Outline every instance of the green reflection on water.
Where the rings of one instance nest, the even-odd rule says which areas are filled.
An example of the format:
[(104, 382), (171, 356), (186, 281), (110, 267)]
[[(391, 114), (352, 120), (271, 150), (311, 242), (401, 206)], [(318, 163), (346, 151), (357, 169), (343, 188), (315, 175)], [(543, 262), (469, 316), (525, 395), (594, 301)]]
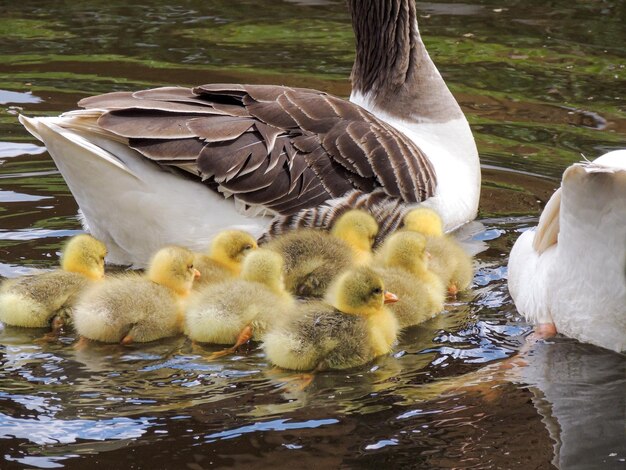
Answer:
[(16, 40), (37, 39), (58, 40), (70, 38), (74, 36), (71, 31), (55, 30), (47, 28), (49, 22), (31, 19), (25, 19), (6, 17), (0, 18), (0, 36), (5, 40)]

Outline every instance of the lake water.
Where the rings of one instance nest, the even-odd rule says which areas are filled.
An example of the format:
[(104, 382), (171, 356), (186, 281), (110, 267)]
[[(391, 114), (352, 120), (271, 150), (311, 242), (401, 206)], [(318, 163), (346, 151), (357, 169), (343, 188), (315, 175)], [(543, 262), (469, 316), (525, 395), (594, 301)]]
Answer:
[[(252, 345), (233, 356), (214, 361), (206, 359), (215, 348), (195, 349), (183, 338), (127, 347), (104, 345), (76, 352), (71, 335), (46, 345), (35, 341), (45, 332), (0, 326), (0, 453), (0, 468), (186, 468), (194, 470), (211, 467), (302, 468), (625, 468), (626, 362), (624, 356), (561, 337), (527, 348), (523, 340), (531, 329), (516, 312), (506, 288), (506, 261), (518, 233), (533, 225), (567, 165), (626, 145), (626, 2), (619, 0), (502, 0), (465, 3), (418, 2), (420, 28), (430, 53), (472, 124), (484, 169), (479, 225), (469, 230), (474, 239), (484, 241), (487, 248), (477, 256), (473, 288), (434, 320), (406, 332), (392, 354), (354, 371), (318, 373), (305, 390), (294, 386), (293, 375), (270, 368), (262, 352)], [(308, 0), (185, 0), (177, 2), (127, 0), (54, 2), (4, 0), (0, 5), (0, 276), (8, 277), (55, 265), (62, 241), (81, 230), (74, 200), (47, 153), (17, 122), (17, 114), (54, 115), (74, 108), (77, 100), (92, 94), (165, 85), (190, 85), (214, 82), (273, 83), (316, 88), (347, 97), (354, 41), (343, 1)]]

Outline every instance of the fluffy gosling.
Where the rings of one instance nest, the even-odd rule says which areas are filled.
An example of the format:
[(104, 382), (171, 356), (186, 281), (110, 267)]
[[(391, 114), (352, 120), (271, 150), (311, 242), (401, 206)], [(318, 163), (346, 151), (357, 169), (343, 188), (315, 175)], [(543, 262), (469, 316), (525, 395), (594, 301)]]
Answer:
[(398, 324), (394, 315), (384, 305), (398, 300), (394, 295), (385, 291), (382, 279), (369, 267), (359, 267), (343, 273), (331, 286), (324, 301), (313, 301), (297, 305), (293, 314), (289, 316), (283, 324), (277, 326), (266, 334), (263, 346), (269, 360), (275, 365), (285, 369), (302, 370), (344, 369), (359, 366), (372, 360), (376, 357), (390, 352), (398, 334)]
[(357, 264), (366, 264), (372, 260), (372, 250), (379, 228), (377, 223), (373, 216), (366, 212), (358, 209), (353, 209), (346, 212), (339, 217), (331, 229), (331, 234), (347, 243), (352, 248), (355, 258)]
[(77, 296), (89, 283), (102, 279), (104, 275), (104, 261), (107, 251), (104, 244), (90, 235), (82, 234), (71, 238), (62, 251), (60, 269), (49, 272), (7, 280), (0, 287), (0, 320), (6, 324), (23, 327), (47, 327), (52, 322), (55, 329), (59, 328), (67, 319), (76, 301)]
[(194, 254), (183, 248), (171, 246), (159, 250), (151, 259), (147, 272), (143, 275), (129, 274), (107, 279), (85, 291), (79, 300), (74, 310), (74, 322), (77, 333), (83, 338), (105, 342), (121, 342), (126, 345), (135, 342), (147, 342), (178, 334), (181, 330), (184, 317), (185, 300), (191, 290), (194, 279), (200, 275), (193, 265)]
[(292, 294), (303, 297), (323, 298), (329, 286), (340, 273), (356, 264), (367, 262), (371, 256), (371, 249), (378, 231), (377, 223), (371, 215), (361, 210), (350, 210), (341, 216), (333, 226), (330, 233), (321, 230), (309, 229), (296, 230), (270, 241), (265, 247), (281, 254), (285, 261), (285, 285)]
[(247, 254), (258, 247), (255, 239), (247, 232), (236, 230), (226, 230), (218, 234), (213, 240), (209, 248), (208, 253), (195, 253), (194, 267), (202, 274), (194, 286), (197, 291), (203, 285), (222, 281), (240, 275), (242, 261)]
[(399, 296), (399, 301), (390, 307), (397, 318), (401, 328), (419, 324), (431, 318), (443, 310), (445, 298), (445, 286), (439, 277), (428, 269), (428, 255), (425, 248), (427, 243), (425, 236), (414, 232), (405, 231), (393, 233), (383, 244), (377, 256), (377, 270), (387, 287)]
[(250, 339), (261, 340), (270, 325), (281, 322), (294, 308), (295, 301), (285, 288), (283, 280), (283, 259), (278, 253), (265, 249), (258, 249), (246, 256), (240, 277), (204, 287), (194, 295), (186, 314), (185, 333), (195, 342), (235, 345), (229, 351), (233, 351)]
[(454, 295), (466, 289), (472, 281), (473, 275), (472, 259), (463, 249), (459, 243), (452, 237), (444, 234), (442, 220), (436, 212), (427, 208), (416, 208), (406, 214), (404, 220), (404, 229), (423, 234), (427, 240), (426, 248), (432, 257), (429, 263), (429, 268), (440, 277), (446, 286), (449, 294)]

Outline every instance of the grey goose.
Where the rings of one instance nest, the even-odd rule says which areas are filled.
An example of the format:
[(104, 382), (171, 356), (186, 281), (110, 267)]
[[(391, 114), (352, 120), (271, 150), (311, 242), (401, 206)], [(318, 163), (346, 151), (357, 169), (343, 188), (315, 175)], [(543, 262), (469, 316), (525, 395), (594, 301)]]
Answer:
[(421, 202), (439, 212), (448, 230), (476, 217), (480, 184), (480, 168), (476, 146), (467, 121), (425, 49), (418, 30), (414, 0), (348, 0), (356, 41), (356, 57), (351, 77), (353, 88), (349, 102), (317, 90), (271, 85), (209, 84), (193, 88), (167, 87), (131, 92), (115, 92), (83, 99), (78, 104), (84, 109), (67, 112), (58, 117), (30, 118), (20, 115), (20, 121), (35, 137), (43, 141), (81, 209), (83, 227), (109, 247), (108, 263), (144, 266), (161, 245), (171, 243), (203, 251), (215, 234), (224, 229), (244, 229), (258, 236), (278, 233), (299, 226), (328, 227), (348, 206), (369, 209), (380, 223), (382, 237), (398, 226), (405, 211)]

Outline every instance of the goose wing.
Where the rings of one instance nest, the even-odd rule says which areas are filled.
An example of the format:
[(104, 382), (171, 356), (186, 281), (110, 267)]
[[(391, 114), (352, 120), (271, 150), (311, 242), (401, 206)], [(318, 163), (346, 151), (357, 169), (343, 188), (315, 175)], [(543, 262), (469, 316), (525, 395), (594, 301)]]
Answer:
[(369, 193), (375, 190), (404, 202), (419, 202), (435, 194), (436, 178), (431, 163), (414, 143), (401, 133), (357, 105), (320, 91), (280, 86), (212, 84), (192, 88), (168, 87), (132, 92), (116, 92), (83, 99), (78, 105), (93, 111), (97, 119), (93, 130), (111, 134), (159, 165), (180, 169), (226, 195), (232, 195), (245, 206), (271, 209), (276, 214), (289, 215), (354, 191)]
[(561, 198), (561, 188), (558, 188), (549, 200), (541, 214), (533, 242), (533, 246), (534, 250), (541, 254), (549, 247), (556, 244), (558, 240), (558, 235), (560, 227), (559, 222)]

